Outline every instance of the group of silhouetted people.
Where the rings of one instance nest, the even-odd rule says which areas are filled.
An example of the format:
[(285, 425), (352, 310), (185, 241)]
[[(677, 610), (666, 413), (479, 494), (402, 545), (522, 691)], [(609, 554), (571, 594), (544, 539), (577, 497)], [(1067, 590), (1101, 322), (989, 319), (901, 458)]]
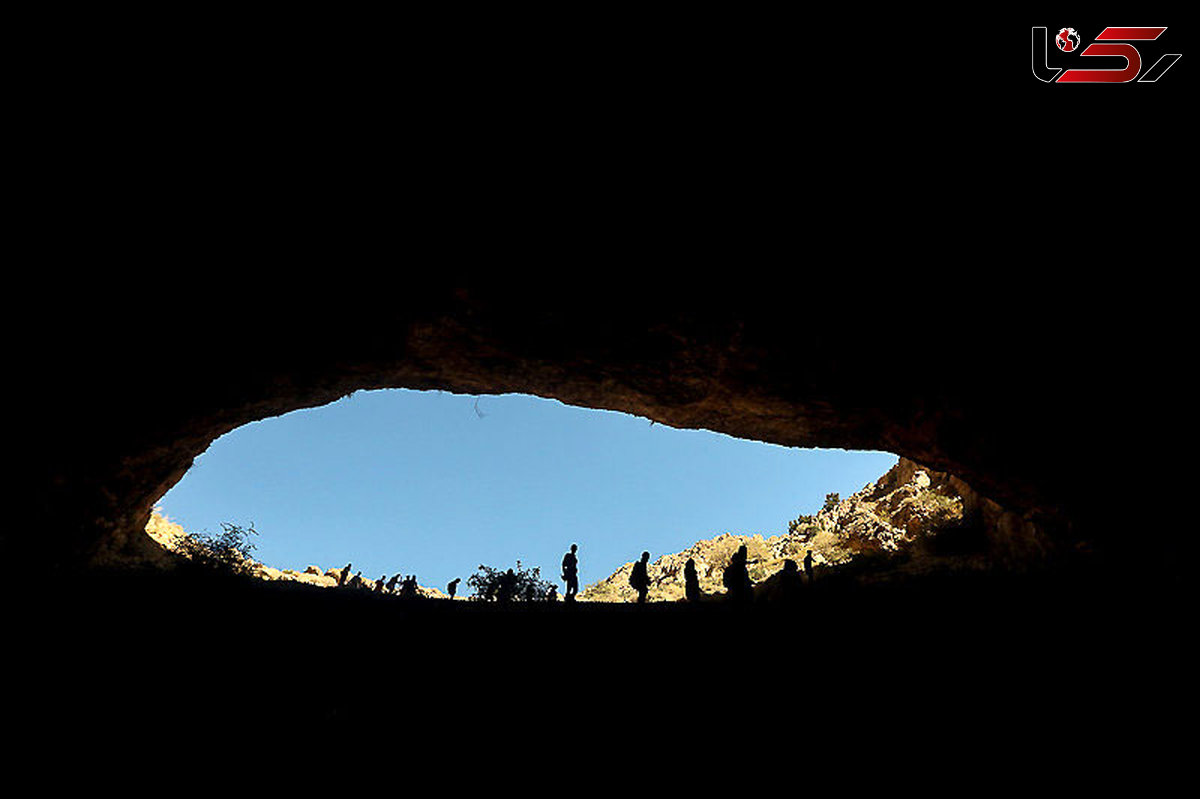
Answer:
[[(722, 572), (722, 580), (728, 602), (745, 603), (754, 600), (754, 584), (750, 578), (747, 547), (743, 544), (736, 551)], [(797, 598), (805, 581), (812, 583), (814, 573), (812, 551), (808, 549), (803, 562), (804, 579), (795, 560), (787, 559), (778, 575), (774, 597), (785, 601)], [(494, 584), (489, 586), (484, 599), (506, 603), (518, 598), (530, 601), (537, 599), (535, 585), (526, 586), (523, 597), (517, 597), (518, 577), (510, 567)], [(415, 576), (395, 574), (388, 580), (384, 574), (369, 588), (372, 592), (411, 598), (421, 597)], [(578, 544), (572, 544), (562, 560), (561, 579), (567, 583), (563, 598), (566, 603), (574, 603), (579, 589)], [(633, 565), (628, 580), (629, 584), (637, 593), (637, 604), (646, 604), (650, 587), (648, 568), (650, 553), (645, 550)], [(703, 598), (694, 558), (688, 558), (683, 571), (686, 601), (696, 603)], [(367, 589), (369, 584), (361, 578), (361, 570), (350, 577), (351, 566), (349, 562), (339, 573), (337, 583), (339, 587)], [(447, 595), (454, 600), (461, 578), (456, 578), (447, 585)], [(551, 586), (543, 598), (551, 602), (557, 601), (557, 587)]]
[[(396, 574), (386, 580), (386, 574), (380, 577), (369, 589), (373, 593), (399, 594), (403, 598), (412, 598), (420, 596), (415, 575), (408, 575), (401, 581), (401, 574)], [(339, 574), (336, 586), (357, 589), (368, 589), (368, 585), (368, 581), (363, 580), (361, 570), (350, 576), (352, 564), (348, 562)], [(400, 585), (398, 592), (396, 586), (399, 581)]]
[[(726, 591), (726, 600), (735, 603), (746, 603), (754, 600), (754, 585), (749, 574), (749, 563), (747, 547), (743, 545), (736, 550), (722, 574), (722, 583)], [(805, 580), (810, 584), (814, 577), (814, 561), (811, 550), (807, 550), (803, 563), (804, 579), (800, 573), (800, 567), (795, 560), (787, 559), (778, 575), (776, 590), (772, 592), (776, 599), (786, 601), (798, 598)], [(650, 584), (648, 573), (649, 552), (643, 552), (640, 559), (633, 565), (628, 580), (629, 584), (637, 593), (637, 603), (642, 604), (646, 602)], [(703, 596), (694, 557), (686, 561), (683, 572), (684, 578), (685, 599), (689, 602), (700, 602)], [(567, 579), (567, 558), (570, 559), (572, 577), (577, 580), (576, 573), (577, 568), (576, 545), (572, 545), (571, 549), (564, 561), (564, 579)]]
[[(744, 603), (754, 600), (754, 585), (749, 576), (747, 547), (742, 544), (731, 558), (722, 575), (722, 582), (727, 591), (727, 598), (734, 603)], [(777, 574), (776, 588), (773, 592), (774, 598), (780, 601), (790, 601), (798, 598), (804, 582), (800, 575), (799, 566), (793, 559), (785, 559), (783, 567)], [(804, 572), (808, 582), (812, 583), (814, 562), (811, 550), (807, 550), (803, 560)], [(688, 584), (688, 567), (685, 565), (685, 590), (690, 601), (693, 593), (699, 599), (699, 588), (697, 579), (694, 588)], [(692, 575), (692, 580), (696, 580), (694, 563), (689, 559)]]

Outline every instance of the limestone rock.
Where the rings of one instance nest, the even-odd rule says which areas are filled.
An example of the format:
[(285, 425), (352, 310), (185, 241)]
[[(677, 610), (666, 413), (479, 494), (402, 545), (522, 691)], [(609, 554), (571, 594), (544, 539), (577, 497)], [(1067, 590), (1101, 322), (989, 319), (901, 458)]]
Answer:
[[(865, 557), (874, 558), (876, 576), (864, 575), (863, 579), (882, 579), (901, 573), (948, 569), (1006, 567), (1035, 560), (1048, 548), (1037, 526), (979, 496), (964, 481), (901, 458), (895, 466), (874, 483), (796, 526), (793, 532), (776, 536), (724, 534), (699, 542), (683, 552), (661, 556), (648, 565), (651, 601), (672, 601), (684, 597), (683, 566), (689, 558), (694, 558), (702, 592), (709, 595), (722, 595), (722, 571), (738, 547), (746, 545), (751, 579), (760, 584), (781, 570), (786, 559), (801, 561), (809, 549), (818, 568), (839, 568)], [(637, 594), (627, 583), (633, 565), (631, 561), (606, 578), (588, 586), (579, 596), (580, 601), (633, 601)], [(943, 553), (942, 539), (957, 536), (970, 542)]]

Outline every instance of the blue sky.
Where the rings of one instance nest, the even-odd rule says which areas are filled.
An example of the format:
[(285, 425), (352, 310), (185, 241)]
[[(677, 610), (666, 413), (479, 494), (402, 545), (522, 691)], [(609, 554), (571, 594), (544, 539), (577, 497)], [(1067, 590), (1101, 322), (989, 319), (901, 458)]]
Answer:
[(790, 449), (703, 431), (677, 430), (620, 413), (584, 409), (525, 395), (475, 396), (390, 389), (359, 393), (331, 404), (249, 424), (218, 439), (157, 505), (188, 531), (219, 532), (221, 521), (257, 527), (256, 558), (275, 568), (340, 567), (349, 561), (367, 577), (415, 572), (420, 584), (441, 589), (456, 576), (465, 581), (479, 566), (540, 566), (544, 578), (557, 580), (560, 559), (571, 543), (579, 543), (581, 587), (602, 578), (648, 549), (653, 559), (722, 532), (776, 534), (785, 532), (788, 519), (817, 511), (828, 491), (848, 495), (876, 479), (897, 461), (888, 453)]

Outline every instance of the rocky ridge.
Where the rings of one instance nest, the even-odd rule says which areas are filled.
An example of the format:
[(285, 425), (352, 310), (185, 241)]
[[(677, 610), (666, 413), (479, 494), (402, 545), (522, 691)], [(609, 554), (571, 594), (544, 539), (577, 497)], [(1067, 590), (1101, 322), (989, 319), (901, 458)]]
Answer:
[[(155, 508), (145, 530), (150, 539), (156, 544), (158, 552), (149, 551), (143, 555), (142, 562), (160, 568), (172, 569), (183, 555), (180, 544), (187, 534), (183, 527), (167, 518), (159, 508)], [(250, 575), (262, 580), (272, 581), (298, 582), (325, 588), (337, 588), (341, 566), (325, 569), (311, 564), (302, 572), (290, 569), (278, 569), (252, 560), (248, 563)], [(436, 589), (418, 586), (418, 592), (422, 597), (431, 598), (449, 599), (448, 595)], [(373, 586), (376, 578), (364, 579), (363, 588), (358, 590), (369, 591)]]
[[(664, 555), (649, 563), (650, 601), (674, 601), (684, 597), (683, 569), (689, 557), (695, 559), (701, 590), (709, 596), (723, 595), (722, 571), (739, 546), (747, 546), (749, 574), (760, 594), (770, 590), (771, 576), (780, 571), (788, 558), (800, 562), (810, 549), (817, 573), (848, 573), (853, 562), (857, 565), (855, 580), (868, 581), (942, 571), (989, 569), (997, 565), (1013, 566), (1014, 553), (1027, 557), (1039, 553), (1044, 546), (1033, 527), (980, 496), (961, 480), (902, 458), (890, 471), (852, 496), (830, 504), (813, 516), (803, 516), (791, 523), (787, 534), (766, 536), (725, 533), (697, 543), (683, 552)], [(608, 577), (586, 587), (579, 596), (582, 601), (633, 601), (637, 595), (627, 582), (634, 563), (627, 563)]]

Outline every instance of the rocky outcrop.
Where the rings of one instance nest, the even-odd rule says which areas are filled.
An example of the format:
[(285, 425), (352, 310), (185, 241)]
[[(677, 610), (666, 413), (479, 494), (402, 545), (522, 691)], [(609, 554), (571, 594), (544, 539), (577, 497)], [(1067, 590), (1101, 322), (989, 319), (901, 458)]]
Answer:
[[(747, 546), (749, 573), (753, 582), (767, 585), (788, 558), (800, 562), (810, 550), (818, 570), (836, 570), (866, 556), (871, 560), (871, 568), (860, 570), (855, 579), (869, 581), (936, 572), (1029, 567), (1045, 561), (1050, 543), (1037, 527), (981, 497), (961, 480), (902, 458), (883, 477), (848, 498), (832, 503), (815, 514), (797, 519), (787, 533), (772, 536), (725, 534), (701, 541), (682, 552), (662, 556), (648, 565), (652, 601), (674, 601), (684, 597), (684, 567), (688, 559), (694, 559), (702, 592), (712, 596), (724, 594), (721, 574), (739, 546)], [(633, 601), (637, 595), (627, 582), (634, 563), (627, 563), (608, 577), (588, 586), (580, 595), (581, 601)]]
[[(169, 571), (179, 567), (187, 552), (180, 544), (188, 535), (182, 526), (171, 521), (156, 508), (147, 524), (145, 541), (135, 556), (119, 565), (126, 568), (151, 568)], [(319, 566), (311, 565), (299, 572), (292, 569), (278, 569), (253, 560), (245, 560), (245, 574), (261, 580), (303, 583), (323, 588), (337, 588), (341, 570), (338, 566), (322, 571)], [(448, 595), (439, 590), (418, 585), (417, 590), (420, 597), (449, 599)], [(374, 587), (374, 580), (368, 580), (358, 590), (369, 591)]]

